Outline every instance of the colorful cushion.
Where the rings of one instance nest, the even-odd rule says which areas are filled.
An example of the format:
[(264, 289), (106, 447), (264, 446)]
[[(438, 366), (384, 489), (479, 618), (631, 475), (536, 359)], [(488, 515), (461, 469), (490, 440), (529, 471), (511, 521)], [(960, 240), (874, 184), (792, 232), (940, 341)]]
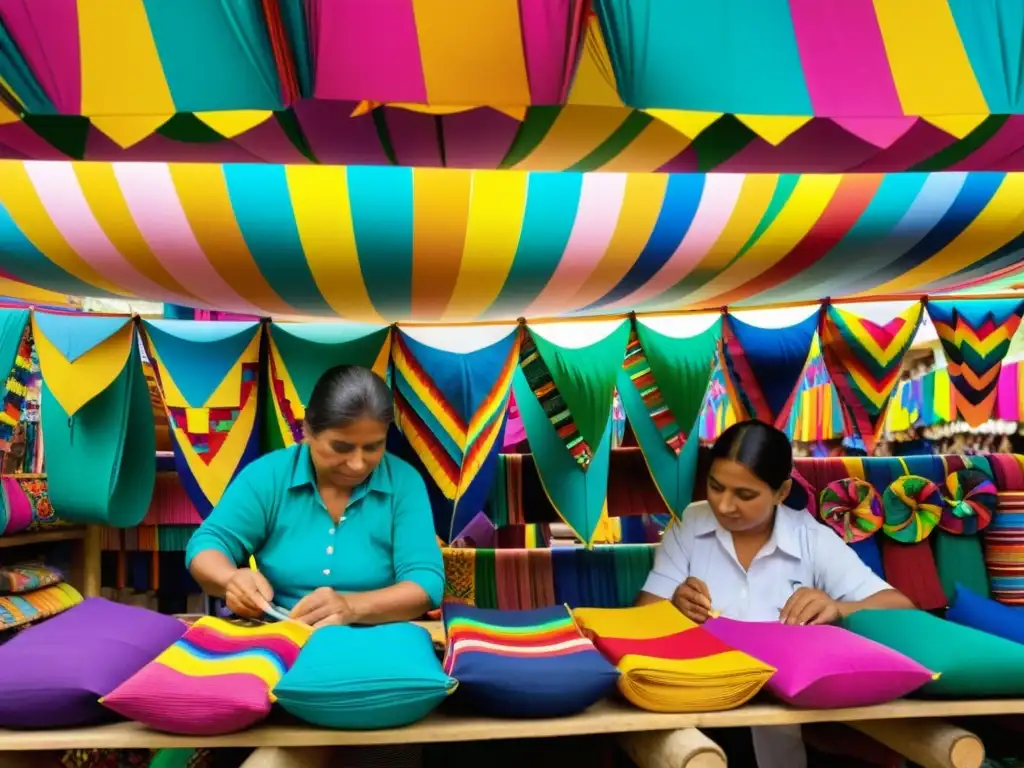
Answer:
[(595, 644), (621, 672), (617, 687), (624, 697), (640, 708), (661, 712), (703, 712), (735, 708), (749, 701), (765, 684), (774, 672), (774, 668), (728, 645), (683, 616), (666, 600), (642, 607), (621, 609), (578, 609), (573, 612), (578, 622), (595, 637)]
[(91, 598), (56, 617), (17, 635), (0, 648), (0, 667), (3, 671), (3, 694), (0, 698), (0, 727), (8, 728), (81, 726), (109, 719), (109, 714), (97, 701), (134, 674), (180, 637), (186, 628), (175, 618), (141, 608)]
[(1024, 645), (934, 616), (927, 612), (915, 610), (866, 610), (854, 613), (844, 620), (844, 626), (853, 632), (900, 652), (939, 674), (938, 678), (926, 684), (920, 691), (923, 695), (956, 698), (973, 698), (1024, 695)]
[(272, 703), (272, 689), (293, 664), (312, 633), (308, 626), (292, 621), (245, 627), (215, 617), (203, 617), (196, 622), (173, 644), (102, 700), (102, 704), (112, 711), (156, 730), (188, 735), (218, 735), (247, 728), (268, 716)]
[(937, 525), (942, 515), (944, 503), (939, 487), (933, 482), (921, 476), (908, 475), (898, 479), (888, 486), (883, 495), (885, 513), (884, 532), (896, 541), (909, 544), (923, 541)]
[(451, 604), (443, 607), (443, 615), (447, 636), (444, 670), (459, 681), (458, 696), (482, 714), (514, 718), (567, 716), (583, 711), (610, 692), (620, 674), (580, 632), (567, 608), (563, 606), (523, 611), (489, 610)]
[(995, 516), (984, 537), (984, 557), (989, 576), (992, 597), (1001, 603), (1011, 605), (1024, 605), (1024, 492), (1004, 492), (998, 492)]
[(988, 527), (994, 514), (997, 500), (997, 489), (991, 478), (981, 470), (967, 469), (951, 473), (946, 480), (947, 494), (939, 525), (942, 529), (955, 534), (974, 534)]
[(19, 594), (33, 591), (61, 583), (64, 579), (63, 574), (57, 569), (40, 564), (26, 564), (5, 567), (0, 565), (0, 595)]
[(850, 477), (829, 483), (821, 493), (820, 504), (820, 517), (848, 543), (861, 541), (873, 535), (882, 527), (884, 518), (882, 500), (872, 484), (864, 480)]
[(797, 706), (820, 709), (865, 706), (880, 704), (903, 697), (932, 680), (933, 673), (916, 662), (886, 647), (834, 626), (792, 626), (774, 622), (744, 622), (723, 618), (709, 619), (703, 626), (710, 634), (729, 645), (775, 667), (777, 671), (768, 682), (767, 688), (782, 701)]
[(953, 601), (946, 615), (947, 620), (1019, 643), (1024, 644), (1024, 608), (1008, 606), (982, 596), (958, 584), (955, 589)]
[(367, 627), (330, 626), (319, 629), (313, 634), (293, 668), (283, 677), (274, 690), (279, 704), (292, 715), (315, 725), (337, 729), (360, 730), (399, 727), (418, 721), (435, 709), (455, 688), (458, 683), (445, 673), (435, 653), (429, 631), (408, 622)]
[(0, 631), (8, 630), (57, 615), (82, 602), (82, 595), (69, 584), (61, 583), (23, 594), (0, 597)]

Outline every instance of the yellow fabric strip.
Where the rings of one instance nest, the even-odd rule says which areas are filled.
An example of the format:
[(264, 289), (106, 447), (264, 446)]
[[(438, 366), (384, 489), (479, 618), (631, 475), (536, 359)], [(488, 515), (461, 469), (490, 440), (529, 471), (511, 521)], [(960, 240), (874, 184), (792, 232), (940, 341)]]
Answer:
[(812, 118), (808, 116), (760, 115), (736, 115), (737, 119), (770, 144), (777, 146), (790, 136), (809, 122)]
[(424, 320), (438, 320), (443, 315), (458, 279), (465, 241), (472, 180), (472, 174), (448, 169), (419, 168), (413, 172), (413, 214), (412, 316)]
[(443, 319), (447, 321), (468, 320), (479, 317), (497, 298), (508, 275), (517, 250), (526, 202), (528, 174), (519, 172), (502, 170), (472, 171), (471, 193), (465, 243), (458, 277)]
[(572, 306), (582, 308), (599, 299), (615, 287), (633, 265), (649, 239), (661, 211), (665, 192), (669, 178), (667, 174), (638, 174), (628, 176), (623, 202), (615, 230), (602, 258), (573, 299)]
[(875, 10), (895, 84), (904, 112), (909, 115), (987, 114), (989, 109), (962, 42), (947, 0), (874, 0)]
[[(4, 102), (0, 101), (0, 125), (5, 125), (18, 122), (20, 119), (19, 115), (9, 108)], [(2, 78), (0, 79), (0, 85), (3, 85), (10, 94), (11, 92), (8, 86), (7, 88)]]
[(207, 112), (194, 112), (195, 117), (225, 138), (230, 139), (242, 134), (266, 122), (274, 113), (269, 110), (233, 110), (229, 111)]
[(236, 221), (221, 166), (204, 164), (169, 164), (168, 167), (181, 204), (195, 236), (207, 259), (218, 273), (247, 301), (269, 314), (293, 315), (298, 313), (278, 296), (260, 271), (251, 255)]
[(262, 324), (253, 329), (253, 338), (223, 380), (211, 394), (202, 406), (206, 408), (235, 408), (244, 405), (241, 401), (242, 381), (242, 366), (246, 364), (257, 364), (259, 360), (259, 353), (262, 330)]
[(428, 102), (434, 104), (495, 104), (520, 106), (530, 104), (530, 91), (524, 54), (518, 0), (444, 0), (412, 0)]
[(695, 305), (731, 291), (768, 270), (784, 258), (807, 233), (818, 220), (838, 187), (843, 176), (837, 174), (810, 174), (801, 176), (791, 196), (775, 219), (741, 258), (692, 294), (687, 301)]
[(84, 196), (99, 225), (115, 247), (138, 272), (170, 292), (186, 297), (198, 298), (179, 283), (156, 257), (134, 221), (116, 178), (113, 163), (75, 163), (73, 167)]
[(671, 127), (690, 139), (694, 139), (721, 117), (722, 113), (716, 112), (662, 109), (648, 109), (644, 110), (647, 114)]
[(54, 264), (76, 278), (99, 289), (117, 295), (131, 295), (125, 289), (107, 281), (69, 245), (52, 221), (35, 190), (23, 164), (19, 161), (0, 161), (0, 201), (25, 236)]
[(659, 120), (653, 120), (622, 152), (599, 169), (604, 172), (653, 172), (685, 150), (691, 142), (688, 137)]
[(176, 110), (151, 31), (144, 3), (139, 0), (77, 0), (77, 11), (81, 69), (81, 113), (88, 116), (107, 115), (173, 115)]
[(674, 608), (671, 602), (663, 600), (645, 606), (622, 609), (596, 608), (577, 608), (572, 611), (575, 621), (581, 628), (591, 631), (600, 637), (630, 640), (643, 640), (663, 637), (695, 628), (697, 625)]
[(979, 115), (957, 115), (926, 116), (925, 121), (959, 139), (963, 139), (978, 127), (988, 116), (987, 114)]
[(306, 259), (318, 289), (334, 312), (345, 319), (373, 323), (384, 322), (370, 299), (361, 271), (350, 208), (346, 169), (341, 167), (319, 166), (286, 166), (286, 176), (297, 228)]
[(571, 105), (612, 106), (623, 107), (624, 103), (619, 95), (615, 76), (608, 50), (596, 16), (591, 16), (585, 32), (583, 48), (567, 101)]
[(0, 277), (0, 295), (36, 304), (42, 304), (65, 307), (72, 306), (68, 295), (54, 292), (39, 288), (7, 278)]
[(568, 106), (562, 108), (555, 122), (538, 146), (526, 157), (515, 166), (515, 170), (538, 170), (561, 171), (569, 168), (587, 156), (608, 139), (631, 114), (628, 109), (600, 107)]
[(875, 295), (910, 292), (971, 266), (978, 258), (979, 254), (993, 253), (1006, 244), (1024, 229), (1024, 174), (1008, 173), (1004, 178), (999, 188), (981, 213), (953, 241), (922, 263), (883, 285), (872, 289), (869, 293)]
[(92, 125), (117, 144), (120, 148), (126, 149), (131, 147), (150, 136), (173, 116), (170, 114), (157, 114), (159, 115), (101, 116), (93, 116), (90, 120)]

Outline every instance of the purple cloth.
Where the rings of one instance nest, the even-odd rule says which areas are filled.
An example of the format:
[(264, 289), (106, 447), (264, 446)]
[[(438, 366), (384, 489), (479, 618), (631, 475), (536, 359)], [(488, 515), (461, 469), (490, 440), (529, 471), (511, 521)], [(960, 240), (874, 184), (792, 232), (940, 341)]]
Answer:
[(496, 528), (484, 512), (479, 512), (463, 529), (456, 537), (453, 543), (460, 542), (470, 547), (489, 549), (495, 547), (496, 537)]
[(3, 692), (0, 696), (0, 728), (75, 727), (101, 722), (111, 716), (97, 701), (112, 691), (180, 638), (187, 628), (178, 619), (145, 609), (92, 598), (55, 617), (22, 632), (0, 648), (0, 676)]
[(885, 703), (905, 696), (932, 680), (933, 672), (900, 653), (836, 626), (792, 626), (774, 622), (745, 622), (722, 618), (705, 621), (704, 628), (728, 645), (776, 668), (776, 672), (767, 684), (767, 689), (784, 702), (797, 706), (820, 709), (868, 706)]

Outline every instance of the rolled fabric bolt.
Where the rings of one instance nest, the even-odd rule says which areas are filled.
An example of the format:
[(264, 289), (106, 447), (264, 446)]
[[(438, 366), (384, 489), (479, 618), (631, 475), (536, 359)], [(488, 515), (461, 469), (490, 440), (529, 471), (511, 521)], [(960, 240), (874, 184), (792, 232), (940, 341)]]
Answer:
[(727, 765), (724, 752), (718, 745), (696, 728), (686, 728), (672, 731), (627, 733), (620, 735), (618, 740), (621, 747), (639, 768), (723, 768)]

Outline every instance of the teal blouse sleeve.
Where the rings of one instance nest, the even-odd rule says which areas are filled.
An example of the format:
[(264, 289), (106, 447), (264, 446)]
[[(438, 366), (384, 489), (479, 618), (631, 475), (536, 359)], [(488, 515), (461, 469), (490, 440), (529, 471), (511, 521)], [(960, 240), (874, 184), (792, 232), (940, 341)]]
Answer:
[(217, 505), (191, 538), (186, 548), (186, 567), (190, 567), (193, 558), (202, 551), (218, 550), (239, 567), (243, 565), (247, 556), (260, 550), (267, 538), (270, 526), (270, 513), (272, 488), (259, 460), (244, 468), (231, 482)]
[(432, 607), (439, 607), (442, 601), (445, 581), (442, 553), (436, 537), (431, 506), (425, 483), (420, 475), (411, 467), (404, 465), (400, 477), (396, 478), (393, 539), (393, 560), (396, 582), (409, 581), (421, 587), (428, 595)]

